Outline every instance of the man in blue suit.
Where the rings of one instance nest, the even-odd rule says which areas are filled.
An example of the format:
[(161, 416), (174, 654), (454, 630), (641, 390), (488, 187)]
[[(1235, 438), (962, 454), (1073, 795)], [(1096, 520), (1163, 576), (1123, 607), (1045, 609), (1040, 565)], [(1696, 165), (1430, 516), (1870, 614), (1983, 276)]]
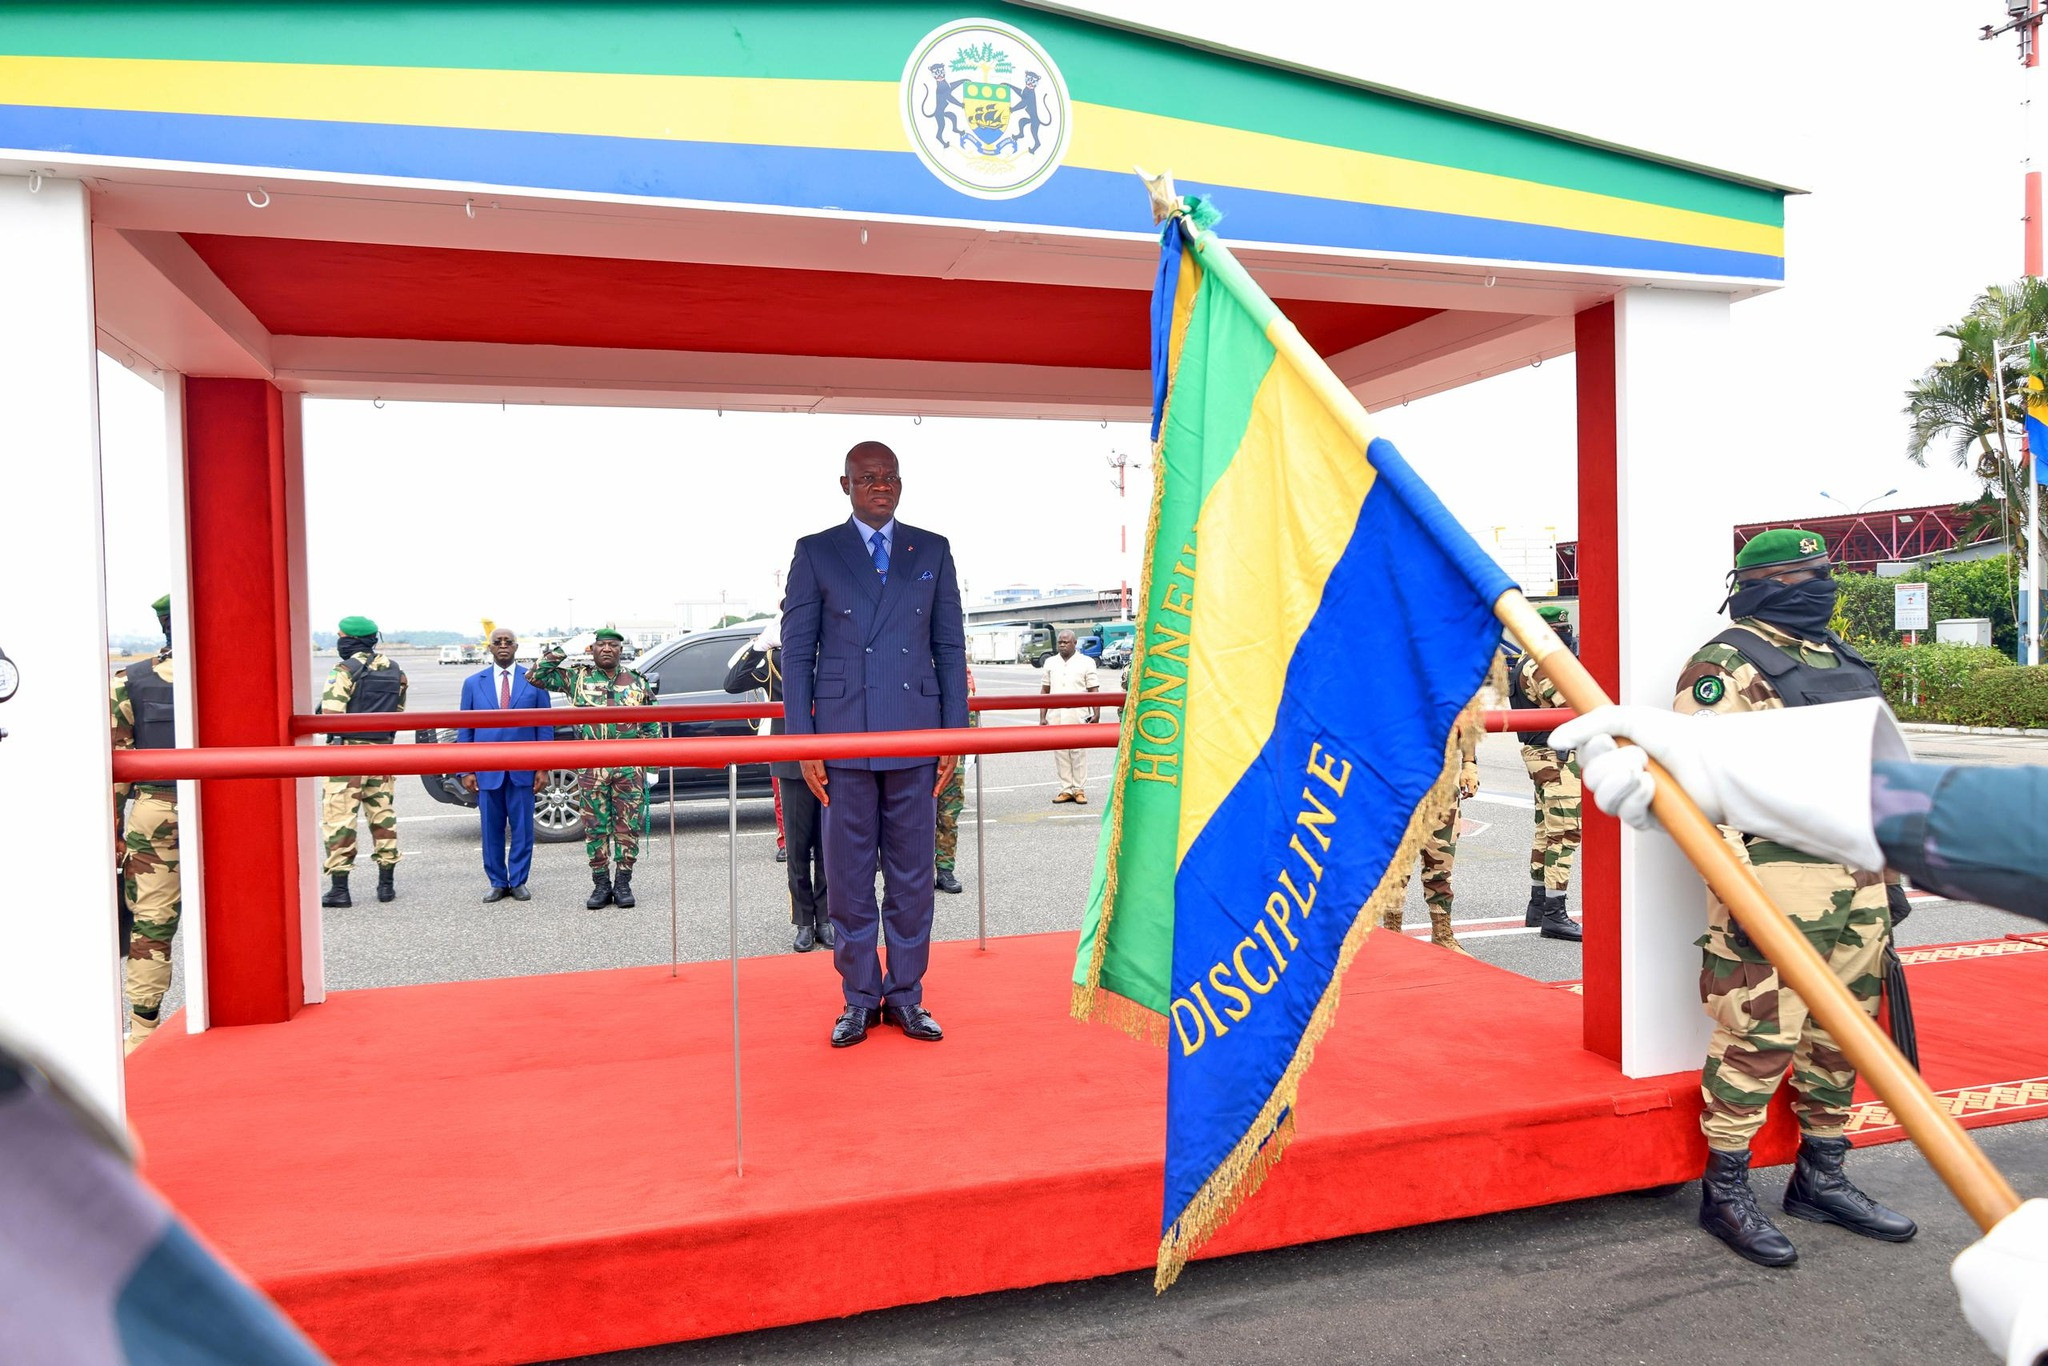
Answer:
[[(526, 886), (532, 859), (535, 771), (525, 769), (464, 774), (464, 789), (476, 794), (481, 818), (483, 862), (491, 887), (482, 899), (488, 904), (509, 897), (522, 902), (531, 899)], [(511, 629), (497, 628), (490, 637), (491, 666), (464, 679), (460, 705), (463, 712), (551, 707), (549, 693), (529, 683), (525, 670), (516, 664), (517, 640)], [(551, 726), (484, 726), (460, 728), (456, 734), (457, 743), (550, 740)]]
[[(882, 442), (862, 442), (847, 453), (840, 485), (852, 503), (849, 521), (798, 541), (788, 578), (782, 629), (786, 731), (791, 735), (877, 732), (966, 726), (968, 718), (964, 625), (955, 567), (946, 538), (894, 520), (903, 485), (896, 455)], [(852, 1046), (885, 1018), (914, 1040), (938, 1041), (943, 1032), (922, 1004), (922, 980), (928, 959), (934, 891), (935, 798), (958, 762), (956, 757), (888, 757), (803, 761), (803, 779), (825, 807), (823, 844), (834, 957), (846, 1004), (830, 1035), (833, 1047)], [(878, 934), (886, 922), (888, 965), (879, 963)], [(878, 857), (883, 871), (883, 897), (877, 906), (874, 880)]]

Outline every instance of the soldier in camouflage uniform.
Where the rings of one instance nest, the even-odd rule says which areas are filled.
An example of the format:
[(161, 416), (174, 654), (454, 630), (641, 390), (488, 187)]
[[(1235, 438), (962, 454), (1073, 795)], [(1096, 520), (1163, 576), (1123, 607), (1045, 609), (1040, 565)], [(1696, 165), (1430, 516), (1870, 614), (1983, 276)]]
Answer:
[[(1425, 837), (1418, 854), (1425, 903), (1431, 923), (1431, 943), (1469, 956), (1453, 935), (1451, 914), (1453, 904), (1452, 875), (1455, 864), (1462, 802), (1478, 792), (1479, 776), (1475, 752), (1484, 727), (1479, 698), (1475, 697), (1457, 719), (1454, 730), (1462, 758), (1456, 782), (1456, 795), (1444, 822)], [(1399, 932), (1404, 922), (1404, 906), (1398, 900), (1382, 914), (1381, 927)]]
[[(579, 773), (579, 799), (594, 887), (585, 907), (596, 911), (611, 903), (630, 910), (637, 904), (631, 885), (632, 873), (646, 825), (646, 770), (640, 767), (588, 769)], [(545, 651), (527, 675), (534, 685), (567, 696), (573, 706), (607, 707), (653, 705), (658, 693), (648, 678), (619, 663), (624, 637), (613, 628), (596, 631), (591, 648), (592, 664), (564, 667), (565, 652), (558, 644)], [(576, 731), (579, 739), (659, 738), (662, 729), (657, 722), (580, 724)]]
[[(172, 945), (181, 915), (180, 855), (175, 782), (146, 782), (114, 786), (117, 871), (120, 881), (125, 963), (125, 991), (130, 1015), (125, 1049), (131, 1053), (155, 1030), (172, 976)], [(176, 747), (172, 690), (175, 678), (170, 631), (168, 595), (153, 604), (166, 640), (162, 651), (115, 674), (110, 685), (111, 746), (116, 750)]]
[[(394, 775), (356, 775), (324, 777), (322, 800), (324, 868), (332, 883), (320, 902), (324, 908), (345, 908), (352, 905), (348, 882), (357, 851), (356, 818), (360, 810), (372, 836), (372, 858), (378, 869), (377, 900), (390, 903), (395, 897), (395, 866), (399, 859)], [(345, 617), (338, 623), (337, 664), (330, 670), (318, 709), (321, 714), (380, 714), (404, 711), (407, 682), (404, 671), (377, 649), (379, 631), (375, 622), (360, 615)], [(395, 730), (329, 734), (329, 745), (390, 744), (397, 738)]]
[[(1802, 1147), (1783, 1202), (1787, 1212), (1887, 1241), (1905, 1241), (1917, 1231), (1913, 1221), (1870, 1200), (1841, 1173), (1849, 1143), (1844, 1134), (1856, 1071), (1718, 899), (1713, 897), (1702, 949), (1701, 999), (1714, 1025), (1702, 1074), (1702, 1128), (1711, 1151), (1702, 1190), (1701, 1225), (1743, 1256), (1764, 1266), (1790, 1265), (1798, 1256), (1789, 1239), (1762, 1213), (1748, 1184), (1749, 1148), (1781, 1079), (1790, 1071)], [(1738, 556), (1725, 605), (1735, 624), (1693, 655), (1679, 679), (1674, 708), (1684, 714), (1725, 714), (1880, 696), (1871, 666), (1829, 630), (1836, 594), (1823, 537), (1787, 527), (1750, 539)], [(1724, 835), (1779, 909), (1792, 920), (1855, 998), (1875, 1017), (1892, 917), (1885, 875), (1857, 872), (1766, 839), (1724, 829)]]
[[(1582, 927), (1567, 914), (1566, 901), (1572, 865), (1582, 837), (1580, 772), (1576, 758), (1566, 759), (1550, 746), (1548, 732), (1524, 734), (1521, 754), (1534, 786), (1534, 830), (1530, 860), (1531, 892), (1524, 925), (1538, 927), (1541, 937), (1577, 942), (1582, 939)], [(1554, 708), (1567, 705), (1532, 656), (1523, 655), (1516, 669), (1512, 702), (1515, 707)], [(1562, 607), (1547, 604), (1538, 611), (1575, 653), (1577, 646)]]
[[(955, 875), (959, 818), (964, 809), (964, 771), (966, 766), (964, 762), (957, 765), (937, 798), (935, 844), (935, 886), (938, 891), (957, 894), (964, 890)], [(975, 691), (974, 677), (970, 668), (967, 672), (967, 692), (971, 698)], [(978, 726), (980, 713), (970, 711), (968, 725)]]

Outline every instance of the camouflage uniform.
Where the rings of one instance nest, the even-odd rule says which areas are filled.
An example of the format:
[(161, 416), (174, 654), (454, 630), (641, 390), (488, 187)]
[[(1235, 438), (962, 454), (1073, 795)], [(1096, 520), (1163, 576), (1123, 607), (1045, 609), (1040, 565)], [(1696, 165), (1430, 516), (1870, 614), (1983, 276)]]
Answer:
[[(132, 918), (125, 951), (125, 992), (131, 1016), (126, 1048), (131, 1053), (157, 1028), (162, 1002), (172, 980), (172, 945), (182, 912), (176, 785), (169, 783), (115, 784), (115, 823), (122, 836), (117, 862), (123, 901)], [(115, 673), (110, 688), (111, 746), (116, 750), (136, 748), (136, 719), (125, 670)], [(167, 647), (150, 661), (155, 673), (167, 683), (175, 683), (172, 653)]]
[[(1712, 897), (1708, 931), (1697, 941), (1702, 948), (1701, 1000), (1715, 1024), (1702, 1076), (1704, 1107), (1701, 1125), (1711, 1148), (1725, 1153), (1746, 1150), (1764, 1119), (1768, 1104), (1789, 1066), (1795, 1094), (1793, 1109), (1803, 1134), (1828, 1140), (1842, 1135), (1857, 1074), (1828, 1032), (1808, 1016), (1804, 1002), (1786, 986), (1718, 899)], [(1864, 1009), (1875, 1018), (1882, 986), (1881, 963), (1891, 927), (1884, 875), (1859, 873), (1770, 841), (1723, 829), (1731, 848), (1749, 865), (1774, 903), (1792, 920)], [(1778, 709), (1785, 705), (1769, 678), (1731, 646), (1712, 642), (1693, 656), (1679, 680), (1674, 708), (1683, 714)], [(1753, 617), (1736, 623), (1811, 666), (1839, 667), (1834, 651)]]
[[(959, 818), (964, 809), (964, 773), (966, 765), (964, 760), (957, 765), (938, 798), (935, 843), (935, 867), (937, 871), (952, 872), (956, 866)], [(968, 725), (978, 727), (980, 712), (970, 712)], [(968, 690), (971, 697), (974, 687), (970, 670)]]
[[(587, 854), (592, 870), (608, 870), (616, 850), (616, 865), (623, 870), (633, 868), (647, 819), (645, 771), (644, 767), (590, 769), (579, 772), (579, 804), (585, 825)], [(565, 666), (565, 652), (558, 644), (545, 651), (527, 675), (536, 687), (564, 694), (573, 706), (601, 707), (654, 705), (657, 691), (649, 679), (621, 663), (609, 675), (593, 664)], [(577, 726), (578, 739), (658, 738), (662, 731), (658, 722), (585, 724)]]
[[(348, 775), (323, 778), (322, 819), (325, 873), (330, 876), (349, 873), (357, 853), (356, 816), (360, 810), (369, 829), (373, 848), (372, 859), (380, 869), (395, 867), (400, 857), (394, 800), (396, 783), (394, 775)], [(339, 660), (328, 675), (318, 710), (323, 715), (347, 714), (357, 679)], [(357, 651), (351, 658), (366, 658), (365, 670), (398, 670), (397, 664), (378, 650)], [(351, 734), (330, 735), (330, 743), (343, 745), (376, 743)], [(403, 710), (407, 680), (399, 669), (399, 708)]]
[[(1456, 783), (1456, 797), (1444, 822), (1425, 837), (1418, 854), (1425, 903), (1431, 922), (1431, 942), (1463, 954), (1467, 953), (1453, 935), (1451, 916), (1453, 903), (1452, 874), (1455, 865), (1462, 800), (1476, 792), (1480, 781), (1475, 752), (1485, 727), (1479, 701), (1476, 697), (1456, 720), (1456, 735), (1462, 756)], [(1397, 931), (1403, 927), (1404, 906), (1397, 900), (1382, 914), (1381, 927)]]
[[(1580, 768), (1576, 758), (1565, 760), (1551, 746), (1524, 744), (1521, 748), (1525, 766), (1535, 786), (1534, 834), (1530, 858), (1531, 884), (1539, 884), (1549, 893), (1562, 894), (1568, 889), (1573, 862), (1582, 837)], [(1550, 680), (1542, 674), (1534, 658), (1525, 656), (1516, 673), (1516, 685), (1528, 701), (1545, 708), (1567, 706)]]

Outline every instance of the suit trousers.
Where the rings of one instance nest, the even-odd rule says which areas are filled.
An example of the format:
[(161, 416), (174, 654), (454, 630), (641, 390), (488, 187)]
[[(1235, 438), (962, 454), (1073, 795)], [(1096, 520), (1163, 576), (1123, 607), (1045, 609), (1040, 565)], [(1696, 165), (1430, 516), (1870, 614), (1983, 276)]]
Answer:
[(827, 919), (828, 881), (822, 835), (822, 806), (802, 779), (776, 780), (782, 794), (781, 809), (785, 824), (787, 859), (786, 868), (793, 924), (818, 926)]
[[(477, 794), (482, 833), (483, 864), (491, 886), (508, 888), (525, 885), (530, 875), (533, 844), (534, 794), (532, 786), (516, 786), (508, 781), (493, 788), (479, 787)], [(509, 833), (509, 861), (506, 853)]]
[[(828, 766), (830, 804), (824, 811), (824, 860), (828, 875), (827, 907), (835, 933), (834, 958), (847, 1004), (866, 1006), (920, 1004), (933, 915), (936, 763), (925, 763), (912, 768), (875, 770)], [(878, 907), (875, 895), (875, 872), (878, 850), (883, 869), (883, 894)], [(887, 928), (887, 971), (881, 965), (878, 941), (884, 921)]]

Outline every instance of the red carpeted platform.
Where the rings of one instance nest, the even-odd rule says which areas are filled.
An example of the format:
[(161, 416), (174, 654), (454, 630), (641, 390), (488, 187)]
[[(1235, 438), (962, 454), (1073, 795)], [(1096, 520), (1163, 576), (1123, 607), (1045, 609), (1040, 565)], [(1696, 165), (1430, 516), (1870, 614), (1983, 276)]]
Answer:
[[(2048, 1117), (2048, 1008), (2048, 933), (1902, 950), (1908, 986), (1913, 1003), (1922, 1075), (1951, 1112), (1966, 1128)], [(1906, 1136), (1865, 1085), (1859, 1085), (1850, 1133), (1858, 1146), (1904, 1140)]]
[[(1152, 1265), (1159, 1216), (1164, 1054), (1066, 1015), (1071, 934), (937, 945), (927, 982), (948, 1040), (923, 1046), (885, 1029), (850, 1051), (825, 1046), (838, 994), (826, 955), (743, 960), (747, 1164), (734, 1175), (728, 966), (644, 969), (342, 993), (287, 1024), (160, 1035), (130, 1060), (130, 1099), (150, 1178), (341, 1361), (517, 1362), (700, 1337)], [(1346, 982), (1344, 1004), (1301, 1093), (1298, 1140), (1265, 1188), (1206, 1253), (1216, 1255), (1576, 1198), (1692, 1177), (1702, 1162), (1692, 1075), (1634, 1082), (1580, 1047), (1579, 997), (1389, 933), (1372, 937)]]

